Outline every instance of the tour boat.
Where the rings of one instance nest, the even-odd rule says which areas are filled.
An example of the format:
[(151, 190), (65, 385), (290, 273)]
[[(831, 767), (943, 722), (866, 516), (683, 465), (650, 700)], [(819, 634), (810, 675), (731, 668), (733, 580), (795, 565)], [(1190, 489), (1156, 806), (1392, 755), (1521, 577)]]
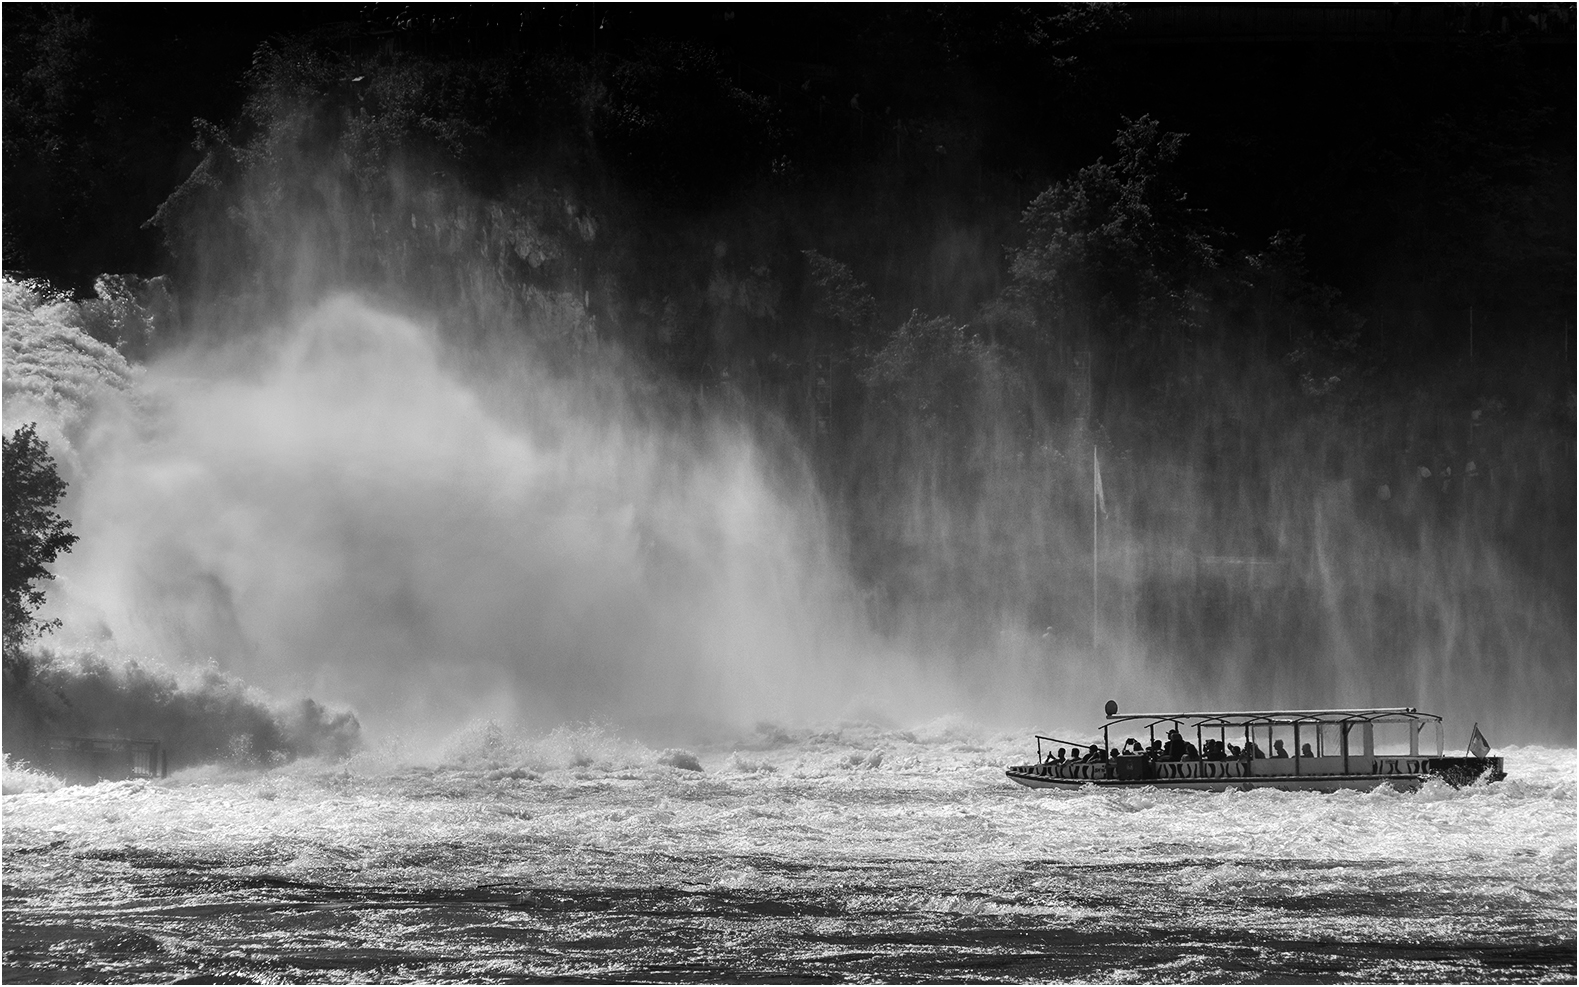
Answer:
[[(1012, 781), (1034, 788), (1119, 787), (1149, 786), (1210, 791), (1263, 788), (1320, 791), (1373, 788), (1385, 784), (1408, 790), (1435, 776), (1456, 787), (1484, 778), (1491, 783), (1505, 778), (1502, 757), (1485, 756), (1490, 749), (1476, 724), (1467, 756), (1444, 756), (1442, 717), (1408, 707), (1356, 709), (1119, 714), (1116, 702), (1108, 701), (1100, 746), (1037, 735), (1037, 761), (1010, 767), (1005, 772)], [(1062, 759), (1043, 743), (1070, 745), (1081, 759)], [(1431, 753), (1422, 749), (1421, 732), (1434, 726)]]

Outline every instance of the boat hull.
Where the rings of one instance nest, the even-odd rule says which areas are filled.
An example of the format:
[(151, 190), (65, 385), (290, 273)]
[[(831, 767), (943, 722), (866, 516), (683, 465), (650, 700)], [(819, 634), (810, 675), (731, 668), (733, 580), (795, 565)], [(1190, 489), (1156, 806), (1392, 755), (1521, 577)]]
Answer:
[(1417, 777), (1379, 776), (1347, 776), (1221, 780), (1182, 779), (1130, 781), (1114, 779), (1088, 780), (1042, 778), (1017, 774), (1012, 769), (1006, 773), (1011, 780), (1031, 788), (1049, 788), (1073, 790), (1092, 785), (1102, 788), (1131, 789), (1140, 787), (1217, 792), (1232, 790), (1246, 791), (1263, 788), (1287, 791), (1335, 792), (1341, 790), (1370, 790), (1385, 784), (1406, 791), (1418, 789), (1425, 779)]
[[(1416, 789), (1435, 776), (1458, 788), (1484, 777), (1490, 782), (1505, 779), (1502, 758), (1378, 757), (1355, 763), (1358, 759), (1299, 758), (1217, 762), (1213, 761), (1154, 762), (1138, 757), (1122, 757), (1113, 762), (1016, 765), (1006, 770), (1007, 778), (1031, 788), (1077, 789), (1090, 784), (1102, 788), (1152, 788), (1210, 791), (1269, 789), (1292, 791), (1370, 790), (1385, 785), (1406, 791)], [(1341, 760), (1348, 760), (1348, 770), (1333, 770)]]

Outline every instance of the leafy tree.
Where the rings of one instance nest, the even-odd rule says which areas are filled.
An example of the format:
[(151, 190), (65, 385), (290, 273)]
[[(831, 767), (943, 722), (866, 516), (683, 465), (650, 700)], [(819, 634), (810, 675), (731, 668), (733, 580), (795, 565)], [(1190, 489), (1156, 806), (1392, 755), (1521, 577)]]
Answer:
[(1113, 331), (1132, 347), (1149, 350), (1169, 336), (1191, 327), (1197, 301), (1194, 285), (1217, 263), (1210, 233), (1186, 205), (1186, 195), (1172, 177), (1185, 134), (1164, 133), (1155, 119), (1144, 116), (1126, 121), (1113, 142), (1118, 157), (1083, 167), (1073, 178), (1057, 182), (1035, 198), (1021, 217), (1027, 240), (1010, 262), (1015, 291), (1026, 299), (1046, 327), (1062, 334)]
[(4, 644), (8, 654), (40, 633), (59, 626), (59, 621), (39, 622), (32, 615), (44, 602), (44, 592), (34, 584), (54, 577), (46, 567), (78, 540), (70, 531), (71, 524), (54, 510), (68, 485), (59, 476), (45, 442), (37, 437), (35, 423), (26, 423), (3, 441), (3, 618)]
[(954, 425), (968, 415), (975, 394), (994, 359), (989, 347), (967, 327), (957, 325), (946, 317), (928, 317), (914, 311), (875, 354), (860, 377), (881, 405), (903, 419), (915, 421), (928, 430)]
[(802, 250), (807, 263), (809, 285), (813, 295), (813, 309), (816, 315), (857, 332), (866, 329), (874, 319), (876, 303), (867, 285), (855, 276), (849, 265), (823, 255), (814, 250)]

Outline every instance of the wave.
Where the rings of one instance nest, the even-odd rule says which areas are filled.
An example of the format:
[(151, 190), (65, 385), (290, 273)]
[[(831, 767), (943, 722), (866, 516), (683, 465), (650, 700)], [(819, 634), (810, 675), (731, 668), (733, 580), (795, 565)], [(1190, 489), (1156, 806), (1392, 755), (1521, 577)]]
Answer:
[(328, 708), (308, 697), (291, 702), (270, 697), (212, 666), (171, 670), (147, 659), (104, 656), (93, 650), (40, 648), (7, 660), (4, 688), (6, 751), (19, 751), (35, 747), (38, 739), (49, 735), (114, 737), (160, 740), (170, 770), (216, 762), (245, 766), (273, 766), (304, 757), (344, 758), (361, 745), (361, 726), (354, 712)]
[(0, 755), (0, 794), (7, 795), (56, 791), (64, 784), (63, 780), (47, 772), (35, 769), (24, 760), (13, 760), (10, 753)]

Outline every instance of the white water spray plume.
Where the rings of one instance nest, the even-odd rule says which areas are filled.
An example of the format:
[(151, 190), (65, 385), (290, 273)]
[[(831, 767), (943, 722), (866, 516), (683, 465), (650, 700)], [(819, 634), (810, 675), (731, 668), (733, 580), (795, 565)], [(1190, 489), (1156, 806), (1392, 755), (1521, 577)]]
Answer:
[[(824, 716), (897, 697), (894, 682), (910, 682), (865, 633), (808, 483), (793, 479), (793, 463), (772, 469), (744, 429), (718, 419), (681, 429), (635, 407), (614, 388), (572, 388), (536, 370), (524, 351), (484, 372), (446, 355), (430, 330), (350, 296), (337, 296), (307, 313), (294, 326), (218, 347), (188, 349), (147, 368), (138, 414), (101, 415), (84, 433), (69, 507), (82, 543), (62, 564), (52, 606), (73, 627), (130, 652), (215, 661), (249, 682), (282, 695), (302, 693), (350, 703), (370, 726), (441, 733), (476, 717), (544, 723), (591, 717), (633, 724), (670, 718), (739, 725), (766, 717)], [(589, 407), (591, 392), (620, 404)]]

